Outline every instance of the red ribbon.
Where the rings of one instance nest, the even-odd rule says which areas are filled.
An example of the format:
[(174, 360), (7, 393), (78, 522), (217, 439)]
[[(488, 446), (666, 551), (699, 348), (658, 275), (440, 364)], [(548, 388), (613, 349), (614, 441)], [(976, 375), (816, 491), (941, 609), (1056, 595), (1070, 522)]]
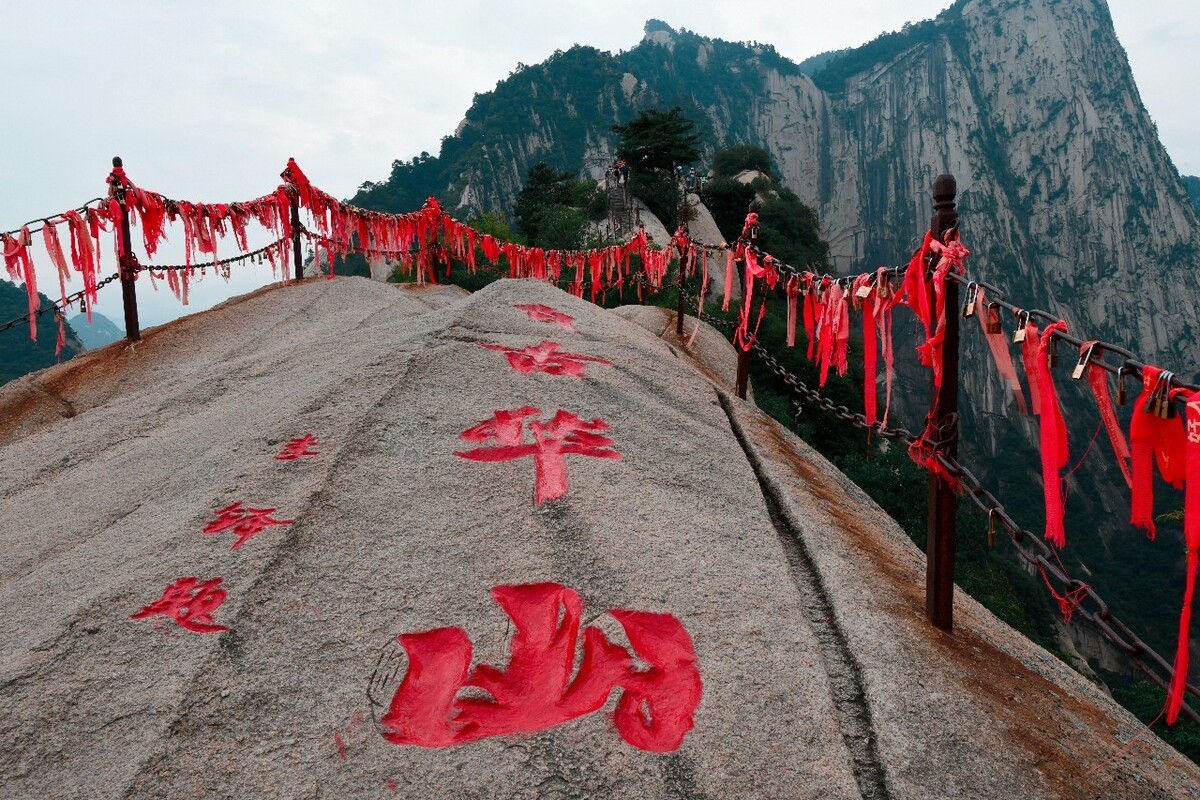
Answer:
[[(1104, 426), (1108, 435), (1126, 484), (1132, 489), (1133, 483), (1129, 462), (1131, 456), (1128, 443), (1120, 426), (1108, 387), (1108, 373), (1102, 366), (1091, 361), (1087, 366), (1087, 378), (1099, 411)], [(1081, 357), (1085, 357), (1098, 345), (1094, 340), (1082, 344), (1080, 348)]]
[[(864, 414), (867, 425), (874, 425), (877, 420), (877, 395), (876, 386), (877, 364), (877, 322), (875, 312), (875, 296), (873, 292), (862, 297), (864, 379), (863, 389), (864, 399)], [(856, 298), (864, 288), (870, 293), (870, 275), (864, 274), (857, 277), (853, 284), (854, 294)]]
[(1184, 527), (1187, 556), (1187, 565), (1185, 589), (1180, 617), (1174, 671), (1169, 687), (1166, 714), (1167, 724), (1173, 724), (1178, 718), (1186, 690), (1189, 665), (1190, 625), (1200, 553), (1200, 392), (1187, 393), (1182, 390), (1175, 391), (1186, 400), (1186, 481)]
[(814, 285), (814, 276), (806, 274), (805, 279), (807, 283), (803, 312), (803, 321), (808, 342), (807, 357), (811, 362), (816, 356), (818, 341), (817, 321), (822, 317), (824, 288), (829, 283), (827, 278), (819, 285)]
[(1034, 366), (1042, 401), (1040, 419), (1040, 443), (1046, 518), (1045, 537), (1050, 543), (1060, 548), (1065, 547), (1065, 529), (1064, 525), (1065, 507), (1059, 472), (1068, 463), (1069, 455), (1066, 429), (1049, 365), (1049, 348), (1055, 332), (1067, 332), (1066, 322), (1056, 321), (1047, 327), (1041, 334)]
[(1132, 457), (1132, 479), (1131, 524), (1146, 531), (1152, 541), (1156, 535), (1153, 507), (1153, 464), (1157, 463), (1158, 470), (1163, 479), (1177, 488), (1182, 488), (1186, 473), (1185, 439), (1183, 429), (1178, 420), (1159, 418), (1147, 405), (1159, 390), (1161, 370), (1152, 366), (1142, 367), (1143, 390), (1135, 402), (1130, 428), (1130, 441)]
[(790, 348), (795, 346), (796, 331), (799, 297), (801, 293), (799, 276), (793, 275), (789, 279), (786, 285), (787, 306), (786, 339), (786, 346)]
[[(985, 290), (980, 286), (976, 296), (976, 302), (983, 313), (977, 313), (984, 335), (1000, 375), (1009, 386), (1016, 402), (1020, 414), (1025, 415), (1029, 413), (1022, 388), (1016, 374), (1006, 337), (999, 325), (998, 312), (988, 307)], [(989, 331), (989, 324), (993, 321), (997, 323), (995, 332)]]
[(1039, 333), (1037, 325), (1027, 320), (1024, 327), (1025, 337), (1022, 343), (1022, 360), (1030, 390), (1031, 410), (1034, 415), (1041, 415), (1041, 392), (1038, 380), (1039, 372), (1036, 367), (1039, 345)]
[(903, 284), (895, 289), (890, 286), (886, 268), (880, 268), (876, 275), (877, 318), (879, 334), (883, 344), (883, 354), (885, 366), (885, 403), (881, 424), (886, 428), (889, 415), (894, 377), (894, 350), (892, 332), (892, 312), (894, 307), (904, 302), (905, 297)]

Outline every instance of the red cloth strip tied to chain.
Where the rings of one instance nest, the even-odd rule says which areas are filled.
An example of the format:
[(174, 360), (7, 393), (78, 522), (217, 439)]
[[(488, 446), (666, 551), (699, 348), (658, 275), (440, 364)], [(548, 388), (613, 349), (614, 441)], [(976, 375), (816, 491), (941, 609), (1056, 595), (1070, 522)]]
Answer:
[(890, 284), (887, 268), (882, 267), (877, 270), (875, 284), (876, 312), (878, 331), (882, 346), (885, 369), (885, 399), (883, 415), (880, 421), (882, 426), (887, 427), (894, 380), (894, 349), (892, 331), (892, 312), (895, 307), (904, 303), (905, 296), (903, 283), (894, 288)]
[(67, 304), (66, 282), (70, 280), (70, 275), (55, 223), (47, 221), (42, 228), (43, 240), (50, 259), (54, 263), (59, 280), (60, 286), (61, 305), (64, 310)]
[(840, 283), (835, 281), (829, 285), (824, 304), (824, 314), (820, 323), (819, 346), (819, 388), (825, 387), (831, 365), (835, 367), (839, 375), (844, 376), (847, 368), (847, 348), (849, 336), (849, 305), (845, 291)]
[[(933, 402), (921, 435), (909, 448), (909, 455), (914, 462), (937, 475), (945, 484), (958, 489), (958, 479), (949, 472), (938, 457), (948, 431), (941, 430), (938, 402), (944, 371), (944, 346), (946, 322), (946, 282), (951, 274), (962, 274), (964, 260), (970, 252), (960, 243), (956, 229), (945, 233), (947, 241), (944, 245), (927, 232), (921, 248), (914, 255), (909, 265), (904, 284), (905, 300), (924, 327), (926, 338), (917, 348), (920, 364), (930, 367), (933, 378)], [(933, 268), (931, 280), (926, 278), (926, 271), (931, 255), (939, 256)], [(929, 300), (930, 285), (933, 292), (932, 308)]]
[(1129, 463), (1131, 456), (1128, 442), (1118, 420), (1108, 386), (1108, 373), (1102, 365), (1091, 359), (1100, 356), (1104, 352), (1096, 340), (1083, 343), (1080, 347), (1080, 359), (1086, 359), (1087, 379), (1095, 400), (1105, 429), (1109, 437), (1121, 471), (1127, 485), (1131, 488), (1133, 484), (1131, 469)]
[(935, 331), (918, 349), (921, 363), (932, 367), (935, 391), (941, 387), (943, 372), (943, 347), (945, 338), (946, 314), (945, 285), (949, 274), (962, 274), (963, 268), (962, 262), (970, 253), (958, 240), (958, 234), (956, 230), (946, 232), (947, 243), (943, 244), (933, 237), (927, 237), (928, 251), (939, 256), (932, 273), (932, 281), (934, 296), (934, 308), (926, 309), (928, 317), (924, 320), (927, 332), (931, 327)]
[(989, 308), (985, 289), (980, 287), (976, 295), (976, 303), (982, 312), (976, 314), (998, 370), (1002, 378), (1010, 388), (1017, 405), (1019, 413), (1023, 416), (1028, 415), (1029, 410), (1025, 400), (1024, 393), (1016, 373), (1005, 334), (1000, 325), (998, 311), (993, 308)]
[(1186, 477), (1184, 527), (1187, 561), (1185, 591), (1181, 611), (1173, 676), (1169, 686), (1166, 713), (1167, 724), (1173, 724), (1178, 718), (1186, 690), (1189, 665), (1190, 625), (1200, 553), (1200, 393), (1177, 389), (1170, 396), (1185, 400), (1186, 444)]
[(810, 361), (814, 361), (818, 358), (822, 333), (822, 327), (829, 288), (833, 281), (827, 276), (823, 277), (818, 280), (816, 276), (804, 275), (810, 282), (804, 305), (804, 321), (806, 333), (808, 340), (807, 357)]
[(801, 293), (799, 276), (793, 275), (788, 278), (786, 286), (787, 310), (786, 333), (786, 346), (790, 348), (795, 346), (796, 329), (798, 313), (798, 304)]
[[(1153, 507), (1153, 471), (1155, 462), (1162, 478), (1176, 488), (1182, 488), (1186, 474), (1184, 429), (1178, 420), (1158, 416), (1157, 410), (1160, 397), (1167, 391), (1168, 375), (1158, 368), (1146, 365), (1142, 368), (1143, 390), (1135, 402), (1130, 428), (1130, 440), (1132, 460), (1132, 479), (1131, 524), (1146, 531), (1152, 541), (1156, 535)], [(1165, 396), (1161, 402), (1171, 402)]]
[(1044, 537), (1053, 545), (1060, 548), (1065, 547), (1065, 507), (1060, 478), (1060, 471), (1069, 461), (1069, 452), (1066, 428), (1049, 365), (1049, 351), (1055, 332), (1067, 332), (1066, 322), (1056, 321), (1042, 331), (1039, 339), (1034, 367), (1041, 397), (1040, 430), (1040, 444), (1046, 521)]
[[(931, 232), (927, 232), (920, 248), (914, 254), (905, 272), (904, 287), (905, 301), (924, 328), (923, 342), (928, 342), (932, 337), (932, 328), (931, 311), (929, 303), (929, 284), (927, 272), (930, 244), (933, 239)], [(918, 352), (923, 366), (931, 366), (926, 359), (927, 353), (918, 346)]]
[(3, 248), (3, 256), (8, 274), (13, 281), (24, 280), (28, 298), (28, 310), (31, 339), (36, 343), (37, 333), (37, 311), (40, 306), (34, 267), (29, 252), (31, 241), (29, 229), (27, 225), (18, 233), (19, 239), (8, 236), (0, 237), (0, 242)]

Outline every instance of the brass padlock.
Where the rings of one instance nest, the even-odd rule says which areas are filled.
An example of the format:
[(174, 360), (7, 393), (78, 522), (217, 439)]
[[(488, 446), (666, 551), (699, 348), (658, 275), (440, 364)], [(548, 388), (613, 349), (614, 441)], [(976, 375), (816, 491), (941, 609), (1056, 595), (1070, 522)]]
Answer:
[(1026, 331), (1025, 326), (1022, 325), (1015, 330), (1013, 337), (1013, 343), (1018, 344), (1023, 343), (1026, 338)]
[(1083, 378), (1086, 372), (1089, 363), (1096, 345), (1092, 344), (1081, 357), (1071, 376), (1075, 380), (1079, 380)]
[(1161, 392), (1163, 373), (1160, 373), (1143, 407), (1143, 411), (1148, 414), (1156, 417), (1160, 415), (1162, 403), (1162, 396)]
[(1127, 401), (1126, 391), (1124, 381), (1126, 367), (1123, 365), (1118, 368), (1116, 375), (1117, 377), (1117, 390), (1116, 401), (1118, 406), (1125, 406)]
[(979, 288), (977, 283), (973, 282), (968, 284), (966, 301), (962, 313), (963, 318), (973, 317), (976, 312), (976, 306)]
[(870, 294), (872, 290), (870, 284), (864, 284), (859, 287), (855, 293), (855, 297), (859, 299), (866, 299)]
[(1175, 404), (1170, 395), (1171, 383), (1174, 376), (1173, 372), (1165, 372), (1160, 376), (1161, 384), (1161, 389), (1160, 402), (1158, 410), (1158, 417), (1164, 419), (1170, 419), (1174, 418), (1176, 413)]

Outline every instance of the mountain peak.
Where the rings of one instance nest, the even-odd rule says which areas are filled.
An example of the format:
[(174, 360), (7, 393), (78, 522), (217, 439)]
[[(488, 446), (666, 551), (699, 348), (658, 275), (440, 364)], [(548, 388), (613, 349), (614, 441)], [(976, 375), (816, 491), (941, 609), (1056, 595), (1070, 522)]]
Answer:
[(673, 46), (677, 32), (672, 26), (660, 20), (654, 19), (649, 19), (644, 26), (644, 33), (643, 42), (661, 44), (669, 47)]

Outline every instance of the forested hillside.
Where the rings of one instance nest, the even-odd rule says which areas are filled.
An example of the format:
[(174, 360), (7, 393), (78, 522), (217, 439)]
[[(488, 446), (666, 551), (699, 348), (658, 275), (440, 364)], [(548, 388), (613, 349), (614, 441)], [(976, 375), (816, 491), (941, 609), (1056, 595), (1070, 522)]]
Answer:
[[(24, 323), (0, 333), (0, 385), (17, 377), (58, 363), (55, 353), (58, 329), (53, 313), (43, 313), (39, 319), (37, 328), (38, 338), (36, 343), (31, 341), (28, 325)], [(28, 299), (24, 288), (5, 280), (0, 280), (0, 324), (28, 313)], [(84, 351), (84, 347), (68, 324), (66, 328), (67, 340), (60, 357), (64, 361)], [(45, 295), (39, 294), (43, 309), (53, 305)]]

